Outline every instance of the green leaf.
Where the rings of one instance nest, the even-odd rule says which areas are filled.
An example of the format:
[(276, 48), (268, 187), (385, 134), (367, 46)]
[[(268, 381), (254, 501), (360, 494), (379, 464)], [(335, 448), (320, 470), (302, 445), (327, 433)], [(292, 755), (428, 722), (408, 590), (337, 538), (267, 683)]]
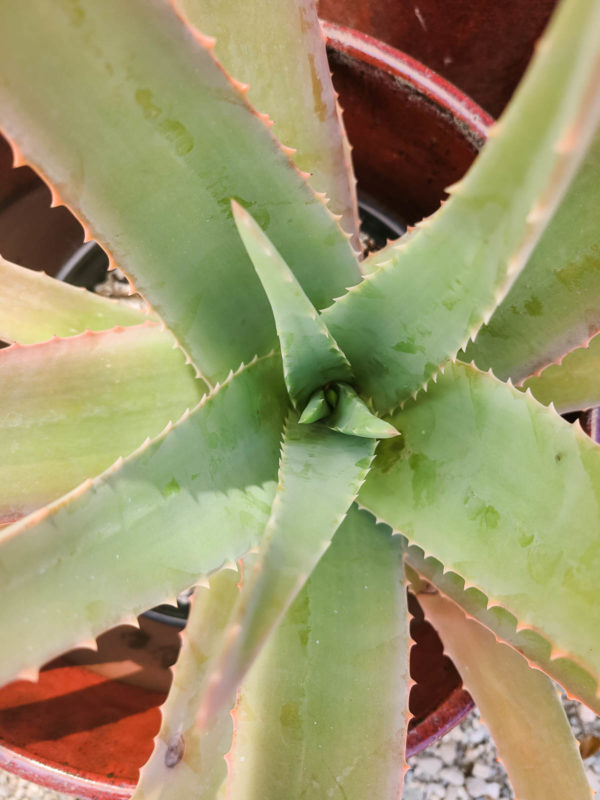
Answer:
[(106, 298), (56, 280), (42, 273), (21, 267), (0, 258), (0, 340), (23, 344), (32, 344), (45, 341), (55, 336), (62, 337), (74, 336), (88, 330), (99, 331), (121, 326), (137, 325), (151, 318), (146, 314), (123, 303)]
[(403, 436), (379, 445), (378, 455), (358, 498), (368, 509), (464, 579), (467, 587), (475, 586), (487, 595), (490, 605), (502, 605), (525, 627), (533, 629), (553, 644), (551, 658), (568, 657), (599, 680), (600, 672), (600, 606), (597, 601), (597, 577), (600, 570), (600, 532), (598, 502), (600, 495), (600, 448), (577, 426), (572, 426), (527, 395), (471, 367), (455, 363), (417, 402), (411, 402), (391, 420)]
[(525, 659), (506, 645), (497, 642), (494, 636), (476, 621), (470, 620), (451, 602), (436, 594), (419, 594), (419, 600), (426, 615), (434, 625), (442, 640), (445, 649), (456, 665), (465, 685), (475, 701), (498, 749), (499, 757), (506, 769), (516, 797), (532, 800), (590, 800), (591, 793), (580, 754), (564, 710), (552, 682), (537, 670), (530, 669)]
[(600, 133), (598, 131), (573, 183), (522, 273), (504, 301), (466, 350), (465, 360), (474, 361), (484, 370), (491, 368), (500, 379), (510, 377), (518, 383), (548, 364), (557, 361), (568, 351), (586, 344), (591, 335), (600, 329), (600, 229), (597, 210), (600, 205)]
[(596, 335), (586, 347), (578, 348), (567, 354), (559, 364), (553, 364), (544, 369), (540, 374), (529, 379), (523, 385), (523, 389), (529, 389), (538, 400), (545, 404), (553, 404), (559, 413), (592, 408), (600, 405), (600, 336)]
[(531, 628), (520, 625), (516, 617), (505, 608), (490, 601), (485, 594), (473, 586), (465, 587), (465, 580), (451, 570), (445, 570), (441, 562), (431, 556), (426, 558), (421, 548), (414, 545), (406, 547), (405, 558), (407, 569), (413, 569), (463, 609), (467, 614), (480, 622), (500, 639), (524, 655), (531, 664), (536, 666), (563, 686), (569, 695), (585, 703), (600, 716), (600, 699), (597, 694), (597, 681), (592, 675), (567, 658), (557, 657), (553, 651), (550, 642)]
[(336, 385), (337, 401), (335, 408), (327, 421), (328, 426), (333, 430), (355, 436), (379, 439), (391, 438), (398, 435), (398, 431), (389, 423), (373, 415), (351, 387), (346, 384), (341, 383)]
[(256, 0), (244, 6), (243, 24), (240, 24), (239, 6), (219, 0), (182, 0), (181, 5), (190, 21), (203, 33), (216, 38), (215, 54), (228, 73), (248, 85), (248, 100), (260, 111), (268, 114), (273, 120), (273, 133), (283, 144), (293, 149), (293, 160), (300, 169), (310, 173), (310, 183), (316, 191), (326, 193), (332, 212), (341, 215), (340, 225), (352, 236), (353, 247), (359, 249), (356, 197), (350, 153), (334, 91), (321, 28), (314, 0)]
[(299, 422), (303, 424), (309, 424), (320, 420), (329, 415), (331, 410), (328, 404), (323, 390), (318, 390), (312, 395), (300, 417)]
[[(0, 627), (7, 641), (19, 641), (19, 648), (4, 648), (0, 658), (0, 684), (24, 668), (31, 668), (121, 621), (125, 615), (138, 613), (196, 583), (198, 577), (220, 567), (224, 561), (237, 558), (258, 543), (270, 512), (275, 487), (281, 430), (289, 408), (278, 357), (269, 356), (244, 367), (174, 426), (102, 475), (40, 511), (0, 531)], [(37, 609), (23, 625), (23, 608)]]
[(573, 175), (593, 133), (600, 110), (600, 84), (597, 79), (600, 59), (600, 4), (582, 0), (569, 0), (561, 4), (536, 52), (536, 57), (504, 116), (490, 133), (490, 138), (464, 180), (451, 189), (451, 197), (434, 216), (422, 223), (416, 234), (375, 254), (366, 269), (379, 268), (322, 314), (326, 324), (354, 368), (359, 393), (372, 397), (376, 411), (385, 412), (424, 386), (492, 314), (523, 267)]
[(329, 549), (254, 666), (242, 688), (236, 714), (236, 732), (231, 758), (229, 800), (276, 800), (306, 797), (343, 797), (347, 800), (398, 800), (402, 787), (409, 678), (408, 655), (409, 641), (406, 599), (398, 538), (391, 538), (389, 529), (375, 525), (370, 515), (352, 508)]
[(372, 440), (336, 433), (324, 425), (300, 425), (292, 416), (287, 422), (283, 440), (277, 491), (258, 556), (244, 585), (224, 638), (222, 649), (215, 661), (198, 716), (199, 726), (204, 727), (212, 724), (214, 718), (232, 698), (243, 677), (324, 554), (365, 478), (374, 454), (375, 444)]
[(233, 725), (229, 708), (224, 711), (209, 731), (199, 732), (195, 725), (195, 717), (203, 683), (207, 676), (207, 667), (224, 631), (231, 611), (238, 595), (239, 572), (225, 568), (211, 578), (207, 587), (196, 586), (186, 627), (182, 634), (182, 647), (173, 670), (173, 681), (166, 701), (162, 709), (162, 722), (151, 757), (141, 770), (139, 782), (131, 800), (191, 800), (195, 798), (214, 800), (227, 775), (225, 756), (231, 748)]
[(170, 334), (154, 323), (140, 326), (80, 336), (26, 347), (15, 346), (0, 351), (0, 451), (5, 455), (0, 462), (0, 523), (11, 521), (52, 501), (109, 467), (117, 458), (127, 456), (147, 438), (157, 436), (169, 422), (174, 422), (199, 403), (207, 388), (203, 381), (196, 379)]
[(266, 299), (234, 227), (230, 206), (231, 196), (251, 209), (291, 268), (318, 309), (359, 278), (357, 261), (341, 229), (284, 154), (264, 124), (214, 60), (206, 44), (178, 16), (172, 4), (153, 0), (81, 0), (75, 5), (56, 0), (34, 0), (26, 6), (14, 0), (0, 5), (0, 117), (3, 130), (18, 145), (23, 159), (34, 165), (110, 254), (169, 327), (208, 381), (223, 379), (229, 369), (271, 349), (276, 341)]
[(350, 365), (332, 337), (292, 272), (270, 241), (249, 213), (233, 200), (232, 210), (239, 233), (269, 300), (275, 319), (282, 355), (286, 385), (294, 406), (299, 412), (303, 410), (313, 392), (327, 383), (338, 380), (350, 380), (352, 376)]

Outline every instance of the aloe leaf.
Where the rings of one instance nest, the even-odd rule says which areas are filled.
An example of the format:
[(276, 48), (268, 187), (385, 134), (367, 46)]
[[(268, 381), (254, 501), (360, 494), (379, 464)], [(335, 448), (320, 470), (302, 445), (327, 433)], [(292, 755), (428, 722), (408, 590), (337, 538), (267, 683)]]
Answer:
[(597, 79), (600, 59), (600, 5), (586, 0), (569, 0), (561, 4), (538, 49), (531, 67), (501, 121), (491, 130), (489, 139), (467, 176), (455, 187), (443, 208), (420, 226), (418, 233), (376, 254), (367, 269), (379, 268), (322, 314), (326, 324), (354, 368), (360, 394), (372, 397), (376, 410), (384, 412), (420, 389), (487, 321), (520, 272), (555, 209), (591, 139), (600, 111), (600, 84)]
[[(35, 666), (122, 620), (124, 615), (139, 612), (183, 590), (227, 560), (236, 558), (258, 543), (268, 518), (275, 489), (281, 430), (289, 408), (278, 357), (269, 356), (242, 367), (189, 414), (127, 458), (59, 500), (0, 532), (0, 624), (7, 641), (19, 641), (19, 648), (4, 648), (0, 658), (0, 684), (21, 670)], [(23, 623), (23, 608), (35, 607), (37, 612)]]
[(228, 800), (297, 800), (304, 797), (395, 800), (401, 795), (407, 710), (409, 632), (399, 540), (385, 526), (376, 526), (369, 514), (352, 509), (336, 534), (333, 542), (244, 682), (235, 715), (236, 727), (228, 792)]
[(600, 496), (600, 448), (586, 436), (578, 425), (572, 426), (528, 395), (470, 367), (456, 363), (416, 402), (411, 401), (391, 419), (403, 436), (380, 444), (378, 454), (360, 494), (359, 501), (391, 526), (463, 578), (467, 587), (474, 586), (486, 594), (490, 604), (504, 606), (518, 621), (520, 627), (533, 629), (553, 644), (551, 659), (567, 656), (597, 679), (600, 675), (600, 607), (597, 601), (597, 578), (600, 567), (600, 546), (598, 500)]
[(600, 337), (597, 333), (586, 347), (580, 347), (567, 354), (558, 364), (551, 364), (539, 374), (525, 381), (522, 388), (529, 389), (540, 402), (553, 405), (559, 413), (592, 408), (600, 405)]
[(351, 387), (342, 383), (336, 386), (337, 396), (337, 403), (327, 422), (328, 426), (333, 430), (355, 436), (382, 439), (398, 436), (398, 431), (389, 423), (373, 415)]
[(516, 617), (505, 608), (490, 601), (485, 594), (473, 586), (465, 587), (465, 580), (451, 570), (445, 570), (441, 562), (432, 557), (425, 557), (421, 548), (413, 545), (406, 547), (405, 556), (407, 570), (413, 569), (446, 596), (450, 598), (470, 616), (480, 622), (500, 639), (522, 654), (532, 666), (536, 666), (563, 686), (569, 695), (588, 705), (600, 716), (600, 699), (597, 693), (597, 681), (592, 675), (567, 658), (558, 657), (552, 650), (551, 643), (534, 630), (519, 623)]
[(0, 450), (5, 456), (0, 462), (0, 524), (13, 520), (42, 506), (73, 489), (86, 479), (107, 469), (118, 457), (128, 455), (148, 437), (157, 436), (169, 422), (177, 421), (187, 409), (195, 407), (208, 389), (203, 381), (194, 378), (193, 370), (185, 365), (185, 355), (177, 348), (172, 336), (155, 324), (147, 323), (141, 326), (50, 341), (32, 346), (15, 346), (0, 351)]
[(137, 325), (149, 319), (148, 315), (123, 303), (106, 298), (56, 280), (42, 273), (21, 267), (0, 257), (0, 340), (23, 344), (32, 344), (45, 341), (55, 336), (62, 337), (74, 336), (88, 330), (99, 331), (121, 326)]
[(192, 800), (198, 798), (213, 800), (228, 775), (224, 757), (231, 748), (233, 725), (229, 708), (220, 716), (210, 730), (199, 732), (195, 725), (195, 718), (202, 685), (212, 655), (219, 642), (238, 594), (239, 572), (224, 568), (209, 580), (209, 587), (196, 587), (186, 628), (182, 633), (182, 647), (173, 670), (173, 681), (166, 701), (162, 709), (162, 722), (151, 757), (141, 770), (139, 782), (131, 800)]
[(473, 360), (483, 369), (491, 368), (500, 379), (510, 377), (519, 382), (548, 364), (559, 360), (565, 353), (586, 343), (600, 328), (600, 229), (597, 210), (600, 205), (600, 133), (598, 131), (573, 183), (521, 275), (503, 302), (466, 350), (465, 361)]
[(263, 231), (249, 213), (233, 200), (232, 210), (239, 233), (269, 300), (275, 319), (282, 355), (286, 385), (295, 408), (302, 411), (314, 391), (330, 382), (338, 380), (350, 380), (352, 376), (350, 365), (332, 337), (292, 272)]
[(325, 39), (319, 23), (314, 0), (286, 0), (274, 3), (269, 0), (256, 0), (244, 6), (244, 20), (241, 26), (238, 6), (219, 0), (181, 0), (180, 4), (189, 20), (202, 32), (216, 38), (215, 54), (228, 73), (249, 86), (248, 99), (259, 111), (267, 113), (273, 120), (273, 132), (279, 140), (292, 149), (294, 163), (302, 170), (309, 173), (312, 187), (327, 196), (332, 212), (341, 215), (340, 225), (352, 236), (353, 247), (359, 249), (356, 191), (348, 145), (333, 87), (324, 43)]
[(435, 626), (448, 653), (458, 668), (465, 686), (473, 697), (493, 737), (500, 758), (506, 769), (516, 797), (539, 800), (591, 800), (591, 792), (577, 745), (558, 695), (551, 681), (537, 670), (530, 669), (525, 659), (506, 645), (497, 642), (494, 636), (476, 621), (470, 620), (450, 601), (437, 594), (419, 594), (419, 600), (427, 616)]
[(20, 161), (31, 163), (54, 188), (56, 202), (63, 200), (129, 276), (209, 381), (221, 380), (232, 366), (269, 351), (276, 341), (266, 299), (239, 238), (230, 212), (231, 196), (251, 208), (313, 301), (319, 309), (359, 277), (357, 261), (341, 229), (284, 154), (264, 124), (213, 59), (208, 42), (193, 32), (169, 3), (152, 0), (81, 0), (75, 6), (56, 0), (36, 0), (26, 6), (15, 0), (0, 7), (0, 121), (7, 136), (18, 146)]
[(223, 646), (215, 661), (198, 716), (199, 726), (209, 725), (233, 695), (248, 669), (329, 546), (332, 538), (345, 516), (367, 474), (375, 449), (375, 441), (336, 433), (324, 425), (301, 425), (291, 416), (284, 433), (277, 491), (258, 556), (244, 585), (224, 638)]
[(299, 422), (303, 424), (309, 424), (320, 420), (329, 415), (331, 410), (328, 404), (323, 390), (317, 390), (310, 398), (305, 408), (300, 417)]

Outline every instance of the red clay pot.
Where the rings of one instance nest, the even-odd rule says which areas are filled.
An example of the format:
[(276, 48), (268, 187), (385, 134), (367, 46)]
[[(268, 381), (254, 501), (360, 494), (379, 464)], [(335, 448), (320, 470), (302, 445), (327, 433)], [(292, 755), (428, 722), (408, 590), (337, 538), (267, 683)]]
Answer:
[[(163, 702), (170, 679), (169, 666), (175, 661), (179, 642), (176, 629), (142, 617), (139, 629), (124, 625), (99, 637), (99, 652), (76, 650), (45, 666), (38, 682), (16, 681), (0, 690), (0, 767), (51, 788), (95, 800), (114, 800), (131, 796), (140, 768), (149, 757), (160, 722), (159, 705)], [(434, 211), (444, 196), (444, 187), (459, 179), (474, 158), (485, 137), (490, 117), (439, 76), (406, 56), (363, 35), (327, 25), (330, 58), (354, 155), (359, 189), (375, 208), (410, 222)], [(473, 705), (432, 627), (424, 619), (416, 600), (411, 596), (411, 633), (416, 642), (411, 652), (411, 673), (416, 682), (410, 696), (411, 721), (406, 755), (417, 753), (461, 720)], [(77, 223), (48, 209), (49, 197), (26, 169), (7, 171), (0, 146), (0, 185), (4, 185), (4, 196), (36, 207), (36, 221), (25, 215), (26, 226), (17, 238), (14, 227), (9, 228), (9, 251), (1, 234), (8, 232), (0, 217), (0, 251), (16, 260), (25, 252), (27, 264), (37, 269), (49, 264), (25, 245), (41, 229), (47, 246), (58, 241), (52, 260), (69, 257), (81, 241)]]
[(319, 0), (319, 13), (322, 18), (366, 33), (408, 54), (439, 73), (458, 87), (495, 117), (499, 116), (519, 81), (532, 54), (535, 43), (545, 26), (558, 0)]

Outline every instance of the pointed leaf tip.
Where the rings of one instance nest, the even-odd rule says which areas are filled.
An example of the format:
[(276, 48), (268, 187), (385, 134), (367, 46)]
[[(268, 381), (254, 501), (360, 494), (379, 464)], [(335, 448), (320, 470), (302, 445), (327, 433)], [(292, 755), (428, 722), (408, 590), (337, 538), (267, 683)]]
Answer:
[(248, 211), (232, 199), (231, 206), (239, 234), (270, 302), (275, 319), (283, 360), (285, 381), (292, 402), (298, 411), (303, 410), (314, 391), (333, 381), (352, 381), (352, 371), (349, 363), (328, 330), (293, 273), (270, 240)]
[(398, 430), (389, 423), (373, 415), (354, 390), (348, 384), (340, 383), (338, 387), (338, 397), (337, 404), (329, 419), (327, 424), (334, 430), (351, 435), (367, 438), (390, 438), (400, 435)]
[(299, 422), (302, 424), (309, 424), (321, 420), (330, 414), (330, 407), (327, 401), (323, 390), (319, 390), (312, 395), (300, 417)]

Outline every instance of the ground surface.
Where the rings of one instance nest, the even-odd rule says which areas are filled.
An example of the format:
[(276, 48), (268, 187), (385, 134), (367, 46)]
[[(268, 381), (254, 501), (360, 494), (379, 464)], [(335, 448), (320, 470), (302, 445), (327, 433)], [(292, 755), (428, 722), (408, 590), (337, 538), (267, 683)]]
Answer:
[[(513, 800), (513, 794), (507, 782), (504, 770), (496, 760), (496, 750), (484, 725), (480, 722), (477, 712), (473, 712), (462, 724), (425, 752), (412, 758), (402, 800)], [(600, 719), (587, 709), (574, 702), (566, 701), (565, 706), (575, 734), (588, 752), (600, 743)], [(4, 773), (0, 773), (0, 800), (70, 800), (67, 796), (48, 791)], [(594, 800), (600, 800), (600, 749), (585, 759), (586, 770), (594, 795)]]

